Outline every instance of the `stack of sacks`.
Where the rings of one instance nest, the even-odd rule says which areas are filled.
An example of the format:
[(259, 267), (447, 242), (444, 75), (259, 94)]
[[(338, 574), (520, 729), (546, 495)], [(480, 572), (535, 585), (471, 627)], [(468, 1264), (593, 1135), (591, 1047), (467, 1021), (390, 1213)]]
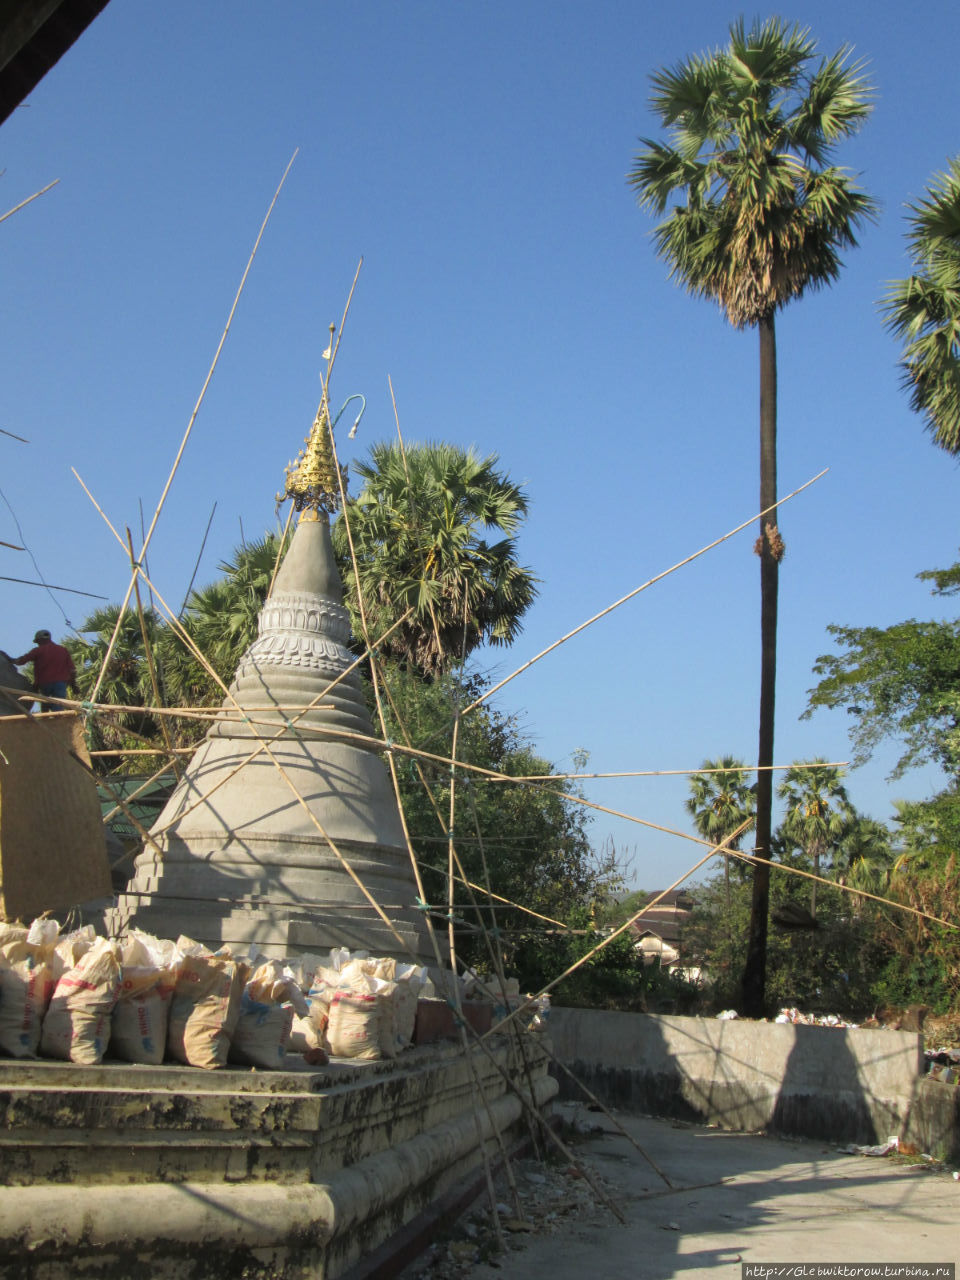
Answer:
[(278, 960), (250, 957), (255, 967), (242, 993), (240, 1014), (232, 1034), (229, 1056), (231, 1062), (271, 1069), (282, 1069), (290, 1040), (294, 1016), (304, 1018), (308, 1013), (308, 1004), (298, 984), (297, 976), (291, 967)]
[(427, 976), (421, 966), (399, 964), (392, 958), (374, 959), (361, 952), (352, 956), (344, 949), (333, 949), (329, 966), (317, 967), (309, 994), (310, 1006), (309, 1020), (313, 1030), (325, 1037), (324, 1047), (334, 1057), (368, 1060), (393, 1057), (411, 1044), (419, 991)]
[(121, 980), (119, 997), (113, 1014), (110, 1050), (112, 1055), (126, 1061), (149, 1065), (158, 1065), (163, 1061), (167, 1040), (170, 1003), (177, 981), (181, 957), (172, 941), (158, 939), (149, 934), (132, 930), (121, 947)]
[(0, 924), (0, 1052), (19, 1058), (35, 1057), (39, 1048), (42, 1022), (50, 1001), (62, 963), (58, 965), (54, 949), (59, 930), (59, 924), (53, 920), (38, 920), (28, 928), (15, 924)]
[(170, 1007), (167, 1040), (167, 1055), (179, 1062), (209, 1070), (226, 1066), (231, 1040), (240, 1015), (242, 995), (249, 971), (247, 964), (234, 960), (226, 948), (213, 954), (203, 945), (181, 935), (175, 946), (181, 957)]
[(326, 1065), (329, 1061), (328, 1047), (325, 1036), (328, 1019), (328, 1005), (322, 998), (322, 992), (325, 988), (321, 980), (320, 987), (315, 986), (316, 973), (323, 967), (323, 960), (317, 956), (305, 955), (294, 961), (287, 962), (295, 974), (302, 993), (306, 993), (306, 1013), (294, 1015), (289, 1046), (291, 1051), (300, 1054), (308, 1065)]
[(112, 1014), (120, 992), (121, 964), (119, 942), (96, 937), (87, 948), (85, 938), (77, 941), (67, 938), (56, 945), (55, 954), (65, 961), (80, 947), (84, 949), (75, 963), (65, 968), (58, 980), (43, 1020), (40, 1049), (45, 1056), (95, 1066), (101, 1061), (110, 1039)]
[(288, 1050), (301, 1053), (308, 1065), (324, 1065), (330, 1055), (361, 1060), (392, 1058), (412, 1043), (419, 997), (433, 988), (423, 967), (335, 947), (327, 957), (303, 956), (296, 960), (267, 960), (252, 949), (248, 964), (235, 959), (226, 947), (215, 953), (183, 935), (174, 943), (133, 929), (122, 942), (98, 937), (90, 925), (61, 937), (58, 921), (43, 918), (29, 926), (0, 923), (0, 1053), (23, 1058), (41, 1054), (85, 1064), (99, 1064), (107, 1047), (114, 1058), (146, 1065), (159, 1065), (165, 1058), (208, 1070), (234, 1063), (280, 1070)]

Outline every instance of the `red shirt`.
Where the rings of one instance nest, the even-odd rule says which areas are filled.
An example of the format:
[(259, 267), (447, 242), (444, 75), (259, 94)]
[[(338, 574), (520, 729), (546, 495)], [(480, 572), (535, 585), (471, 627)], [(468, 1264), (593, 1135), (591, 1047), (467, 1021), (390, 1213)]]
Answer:
[(39, 645), (21, 658), (16, 660), (16, 666), (32, 661), (34, 665), (34, 682), (37, 687), (58, 682), (71, 683), (75, 677), (75, 667), (68, 650), (64, 647), (52, 642), (47, 642)]

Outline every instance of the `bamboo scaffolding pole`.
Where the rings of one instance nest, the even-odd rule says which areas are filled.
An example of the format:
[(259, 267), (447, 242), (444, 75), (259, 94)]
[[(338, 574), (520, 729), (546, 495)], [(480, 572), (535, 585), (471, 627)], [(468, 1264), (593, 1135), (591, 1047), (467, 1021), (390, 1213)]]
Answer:
[[(751, 826), (752, 820), (746, 820), (719, 843), (712, 846), (707, 853), (669, 886), (658, 894), (623, 924), (604, 938), (597, 945), (571, 965), (532, 997), (534, 1002), (548, 993), (634, 925), (636, 921), (654, 907), (715, 855), (728, 853), (730, 844)], [(501, 1029), (506, 1023), (519, 1016), (523, 1009), (512, 1011), (485, 1034), (484, 1038)]]
[[(41, 586), (50, 591), (55, 591), (83, 596), (100, 600), (105, 600), (109, 598), (99, 594), (66, 587), (66, 586), (33, 580), (29, 580), (0, 574), (0, 580), (26, 585)], [(26, 550), (26, 548), (7, 543), (1, 544), (16, 550)]]
[(294, 512), (294, 506), (291, 504), (283, 530), (280, 539), (268, 589), (266, 598), (269, 599), (272, 595), (285, 548), (289, 530)]
[[(470, 891), (471, 907), (476, 912), (486, 949), (505, 1008), (509, 1007), (509, 1000), (499, 932), (493, 903), (482, 904), (477, 901), (476, 896), (471, 887)], [(530, 1097), (534, 1096), (534, 1084), (525, 1042), (519, 1024), (515, 1022), (510, 1026), (521, 1060)], [(537, 1160), (543, 1158), (536, 1127), (530, 1124), (527, 1116), (531, 1141)], [(475, 828), (479, 837), (479, 821), (471, 782), (467, 782), (467, 787)], [(481, 838), (479, 842), (483, 874), (489, 886), (489, 874)], [(485, 904), (491, 912), (491, 929), (487, 928), (479, 911)], [(459, 854), (455, 853), (456, 863), (460, 873), (460, 883), (466, 882), (466, 872), (460, 859)]]
[(708, 775), (723, 772), (734, 772), (747, 773), (767, 771), (768, 772), (830, 767), (835, 768), (847, 768), (850, 761), (826, 762), (819, 761), (814, 764), (810, 762), (799, 762), (789, 765), (779, 765), (759, 766), (755, 764), (729, 768), (707, 768), (623, 771), (588, 773), (563, 773), (532, 775), (505, 775), (495, 781), (533, 782), (540, 781), (613, 779), (628, 778), (679, 776), (688, 776), (694, 774)]
[(250, 271), (274, 208), (299, 151), (298, 147), (293, 153), (285, 169), (264, 217), (243, 273), (212, 361), (190, 417), (179, 448), (144, 539), (137, 562), (142, 565), (174, 479), (179, 467), (197, 417), (220, 358)]
[[(560, 792), (559, 795), (563, 798), (582, 806), (587, 807), (611, 816), (619, 817), (643, 826), (660, 831), (667, 834), (672, 834), (687, 838), (685, 834), (664, 826), (637, 817), (587, 800), (583, 797), (570, 793), (566, 793)], [(385, 736), (383, 741), (376, 739), (372, 739), (365, 735), (344, 734), (343, 737), (349, 737), (367, 744), (376, 744), (382, 748), (385, 747), (390, 751), (395, 750), (400, 750), (406, 754), (411, 755), (415, 754), (421, 758), (434, 761), (439, 764), (444, 764), (449, 765), (450, 761), (448, 757), (444, 757), (437, 754), (415, 749), (411, 747), (399, 748), (397, 746), (386, 741), (386, 736), (385, 723), (381, 712), (381, 720), (382, 730)], [(718, 545), (744, 528), (750, 521), (727, 534), (713, 543), (697, 552), (692, 556), (674, 566), (635, 591), (628, 596), (617, 602), (603, 613), (609, 612), (619, 604), (630, 598), (649, 585), (670, 573), (715, 546)], [(479, 766), (470, 765), (462, 761), (459, 766), (460, 767), (490, 778), (494, 778), (499, 781), (519, 781), (516, 779), (511, 779), (510, 775), (505, 775), (492, 771), (483, 769)], [(827, 469), (819, 473), (804, 485), (795, 490), (781, 501), (786, 501), (811, 485), (825, 474)], [(481, 699), (477, 700), (464, 710), (464, 714), (477, 706), (481, 702), (498, 688), (507, 681), (503, 681), (501, 684), (488, 691)], [(356, 566), (356, 558), (348, 523), (345, 516), (345, 525), (347, 530), (353, 562)], [(358, 602), (360, 606), (361, 618), (362, 624), (365, 629), (365, 616), (362, 599), (362, 595), (358, 590)], [(572, 631), (568, 636), (564, 637), (554, 645), (548, 649), (543, 651), (538, 657), (543, 656), (553, 648), (564, 641), (563, 640), (577, 633)], [(89, 495), (97, 508), (109, 526), (110, 523), (106, 516), (92, 498), (92, 495)], [(604, 615), (601, 614), (583, 624), (577, 631), (581, 630), (592, 622)], [(340, 479), (341, 501), (345, 504), (345, 495), (343, 491), (342, 478)], [(514, 675), (520, 674), (520, 672), (526, 668), (522, 667), (517, 670)], [(117, 539), (122, 542), (114, 529), (114, 534)], [(374, 664), (371, 662), (371, 669), (373, 673)], [(339, 466), (337, 470), (338, 478), (340, 475)], [(752, 771), (745, 766), (745, 771)], [(375, 695), (379, 698), (375, 687)], [(374, 682), (376, 686), (376, 677), (374, 677)], [(324, 395), (326, 392), (326, 387), (324, 387)], [(527, 666), (531, 665), (535, 658)], [(694, 770), (691, 772), (698, 772), (698, 770)], [(391, 385), (391, 395), (392, 393), (392, 383)], [(512, 675), (509, 679), (513, 679)]]
[[(499, 1145), (503, 1162), (513, 1193), (516, 1213), (523, 1213), (508, 1154), (503, 1146), (502, 1137), (492, 1118), (486, 1093), (481, 1084), (475, 1062), (467, 1049), (467, 1040), (458, 987), (454, 981), (454, 997), (459, 1018), (458, 1031), (462, 1050), (466, 1055), (471, 1069), (471, 1098), (488, 1193), (491, 1216), (500, 1247), (505, 1248), (487, 1151), (480, 1127), (478, 1104), (482, 1104), (487, 1114), (489, 1123)], [(351, 561), (357, 586), (357, 599), (364, 642), (369, 649), (369, 630), (342, 475), (332, 430), (330, 437)], [(416, 856), (409, 835), (393, 756), (388, 752), (389, 769), (411, 866), (421, 903), (425, 897)], [(382, 734), (387, 737), (379, 661), (371, 651), (370, 668), (376, 706)], [(438, 969), (443, 969), (443, 960), (431, 917), (426, 912), (423, 917)], [(449, 933), (450, 961), (455, 974), (452, 926)]]
[[(255, 732), (255, 736), (297, 802), (340, 863), (342, 867), (401, 946), (407, 949), (402, 937), (365, 885), (331, 836), (326, 831), (270, 747), (269, 743)], [(185, 630), (157, 589), (153, 586), (154, 593), (170, 623), (176, 630), (182, 642), (186, 643), (193, 654), (220, 686), (226, 696), (238, 709), (242, 710), (239, 703)]]
[[(479, 1048), (499, 1073), (530, 1119), (541, 1128), (543, 1133), (587, 1183), (595, 1193), (607, 1206), (622, 1225), (626, 1225), (626, 1219), (622, 1211), (590, 1173), (589, 1169), (582, 1163), (577, 1161), (576, 1157), (523, 1091), (518, 1088), (505, 1069), (497, 1060), (485, 1041), (497, 1028), (479, 1036), (464, 1020), (462, 1024), (474, 1037), (470, 1048)], [(498, 1028), (502, 1027), (514, 1014), (498, 1023)]]
[[(478, 1099), (482, 1103), (501, 1152), (503, 1163), (513, 1194), (516, 1213), (522, 1217), (522, 1207), (508, 1154), (505, 1149), (500, 1132), (492, 1118), (487, 1097), (472, 1057), (469, 1053), (458, 984), (454, 981), (454, 995), (461, 1046), (470, 1064), (474, 1113), (490, 1202), (491, 1215), (501, 1247), (505, 1247), (487, 1154), (479, 1124)], [(369, 630), (357, 562), (342, 474), (337, 457), (335, 441), (331, 430), (330, 437), (351, 561), (357, 585), (358, 606), (364, 642), (370, 650)], [(412, 870), (421, 902), (425, 897), (417, 859), (409, 834), (393, 756), (388, 749), (387, 758)], [(387, 728), (383, 705), (382, 683), (378, 660), (372, 649), (370, 667), (375, 700), (382, 733), (387, 738)], [(424, 921), (439, 970), (444, 967), (438, 941), (430, 916), (425, 914)], [(455, 975), (453, 939), (451, 930), (451, 966)]]
[[(98, 778), (92, 767), (73, 751), (69, 751), (69, 755), (77, 764), (81, 768), (108, 791), (110, 797), (120, 809), (145, 841), (153, 846), (159, 851), (155, 841), (140, 823), (133, 813), (129, 811), (122, 799), (105, 780)], [(29, 715), (30, 721), (36, 724), (41, 732), (49, 733), (49, 728), (44, 726), (44, 721), (47, 716), (54, 713), (45, 713), (38, 716)], [(14, 701), (5, 690), (0, 690), (0, 694), (6, 701)]]
[[(596, 810), (657, 831), (701, 844), (710, 843), (689, 833), (644, 819), (635, 815), (593, 803), (571, 793), (558, 793), (563, 798)], [(960, 928), (958, 925), (901, 903), (820, 877), (819, 882), (861, 897), (865, 897), (897, 910), (904, 911), (935, 923), (943, 924), (952, 929)], [(110, 709), (154, 714), (165, 709), (128, 706), (115, 706), (111, 704), (90, 704), (69, 699), (58, 699), (30, 694), (29, 701), (43, 701), (61, 705), (66, 709), (61, 713), (53, 712), (45, 714), (73, 714), (73, 707), (85, 710)], [(363, 735), (342, 732), (332, 736), (354, 739), (386, 749), (388, 755), (392, 752), (423, 757), (437, 764), (450, 763), (449, 758), (411, 748), (404, 748), (397, 744)], [(526, 781), (458, 761), (456, 767), (484, 776), (493, 781)], [(771, 861), (769, 865), (805, 878), (816, 879), (811, 873), (779, 863)], [(535, 916), (539, 914), (521, 904), (512, 902), (495, 894), (499, 901)], [(752, 856), (739, 851), (729, 850), (728, 856), (752, 861)], [(563, 923), (541, 915), (541, 918), (564, 928)], [(26, 698), (22, 691), (2, 690)], [(483, 886), (471, 882), (473, 888), (486, 892)], [(261, 744), (248, 759), (265, 749)], [(279, 737), (287, 731), (285, 725), (275, 737)], [(204, 803), (207, 797), (203, 797), (196, 804)], [(173, 715), (180, 714), (170, 709), (169, 714)], [(427, 869), (434, 871), (439, 870), (428, 865)], [(118, 749), (114, 754), (127, 754)], [(98, 752), (90, 754), (103, 755), (108, 752)], [(237, 773), (245, 761), (235, 768)], [(425, 902), (425, 896), (421, 892), (421, 899)], [(275, 722), (265, 722), (271, 725)], [(210, 716), (215, 719), (220, 717)]]
[(751, 865), (755, 865), (759, 862), (792, 875), (819, 883), (834, 889), (871, 900), (943, 926), (955, 931), (960, 931), (960, 924), (944, 919), (910, 906), (869, 892), (855, 887), (843, 884), (783, 863), (759, 858), (741, 851), (730, 850), (729, 856)]
[(327, 391), (331, 374), (333, 369), (344, 329), (346, 324), (355, 290), (363, 264), (363, 257), (361, 256), (348, 294), (340, 324), (331, 352), (323, 385), (324, 389), (324, 397), (327, 402), (328, 412), (329, 414), (329, 401)]
[[(244, 271), (213, 359), (189, 420), (188, 424), (143, 542), (136, 563), (137, 570), (143, 565), (149, 546), (174, 479), (178, 470), (195, 422), (218, 363), (248, 276), (268, 222), (287, 176), (298, 153), (297, 148), (289, 161), (264, 218)], [(96, 701), (118, 636), (136, 579), (135, 570), (119, 611), (115, 628), (103, 660), (100, 673), (93, 692), (92, 701)]]
[(1, 215), (0, 216), (0, 224), (44, 194), (59, 183), (60, 179), (55, 179), (44, 187), (35, 192)]
[[(131, 531), (128, 525), (126, 530), (131, 569), (133, 573), (136, 605), (146, 661), (155, 703), (159, 706), (162, 702), (148, 631), (139, 588), (139, 581), (136, 571), (136, 562)], [(169, 733), (166, 719), (161, 717), (159, 723), (165, 747), (170, 752), (173, 746)], [(180, 775), (180, 765), (174, 756), (172, 763), (178, 779)]]
[[(181, 619), (188, 603), (200, 565), (214, 517), (218, 501), (214, 501), (191, 576), (188, 583), (178, 615)], [(143, 517), (141, 504), (141, 535), (145, 542), (145, 532), (143, 528)], [(144, 556), (144, 566), (149, 575), (149, 566)]]
[[(464, 878), (461, 883), (470, 888), (487, 894), (501, 904), (515, 908), (546, 922), (559, 926), (564, 929), (569, 928), (563, 922), (535, 911), (521, 904), (516, 903), (505, 897), (495, 893), (490, 889)], [(425, 864), (427, 870), (431, 870), (438, 874), (445, 874), (441, 868), (434, 867), (429, 864)]]
[(655, 584), (736, 535), (744, 529), (753, 525), (770, 511), (790, 500), (822, 478), (830, 468), (826, 468), (806, 482), (773, 504), (685, 558), (653, 577), (564, 635), (497, 683), (464, 709), (463, 714), (469, 713), (510, 682), (548, 654), (584, 630)]
[[(156, 771), (129, 795), (125, 798), (128, 803), (136, 799), (141, 795), (160, 778), (167, 772), (167, 766), (163, 765), (160, 769)], [(119, 810), (115, 808), (103, 816), (103, 823), (107, 824), (111, 818), (113, 818)]]
[(549, 1045), (542, 1041), (540, 1047), (553, 1063), (565, 1073), (583, 1092), (595, 1107), (611, 1121), (619, 1133), (629, 1141), (647, 1163), (669, 1188), (679, 1190), (648, 1153), (626, 1129), (593, 1091), (564, 1063), (555, 1055)]
[(136, 583), (136, 573), (131, 576), (122, 604), (119, 609), (111, 637), (101, 662), (101, 666), (91, 696), (90, 702), (96, 702), (103, 684), (124, 619), (128, 605)]

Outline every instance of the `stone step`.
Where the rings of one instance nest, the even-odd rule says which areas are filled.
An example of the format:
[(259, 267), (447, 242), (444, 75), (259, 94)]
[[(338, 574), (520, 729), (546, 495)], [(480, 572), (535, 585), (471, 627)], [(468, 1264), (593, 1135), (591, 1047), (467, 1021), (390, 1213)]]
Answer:
[[(258, 1181), (323, 1180), (331, 1170), (389, 1151), (402, 1136), (474, 1109), (474, 1071), (452, 1044), (411, 1050), (396, 1059), (366, 1063), (336, 1062), (313, 1072), (204, 1071), (176, 1066), (138, 1067), (113, 1062), (91, 1067), (45, 1061), (0, 1063), (0, 1185), (84, 1182), (243, 1180)], [(484, 1056), (473, 1067), (492, 1097), (503, 1090), (498, 1071)], [(497, 1058), (514, 1070), (513, 1054), (501, 1043)]]
[(12, 1187), (42, 1184), (123, 1185), (146, 1183), (220, 1183), (261, 1182), (282, 1183), (309, 1182), (315, 1135), (276, 1133), (262, 1135), (245, 1131), (208, 1134), (177, 1131), (170, 1133), (65, 1129), (52, 1132), (44, 1130), (19, 1130), (14, 1133), (0, 1133), (0, 1185)]

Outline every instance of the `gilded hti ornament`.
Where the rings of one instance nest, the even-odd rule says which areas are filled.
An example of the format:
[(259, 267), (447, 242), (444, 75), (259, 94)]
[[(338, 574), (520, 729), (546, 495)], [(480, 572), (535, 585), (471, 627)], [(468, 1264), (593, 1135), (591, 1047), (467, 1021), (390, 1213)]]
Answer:
[(295, 510), (302, 513), (301, 520), (319, 520), (319, 512), (332, 513), (340, 506), (340, 488), (333, 451), (329, 416), (325, 400), (320, 405), (310, 433), (295, 461), (287, 465), (284, 493), (278, 496), (278, 502), (288, 498), (293, 500)]

